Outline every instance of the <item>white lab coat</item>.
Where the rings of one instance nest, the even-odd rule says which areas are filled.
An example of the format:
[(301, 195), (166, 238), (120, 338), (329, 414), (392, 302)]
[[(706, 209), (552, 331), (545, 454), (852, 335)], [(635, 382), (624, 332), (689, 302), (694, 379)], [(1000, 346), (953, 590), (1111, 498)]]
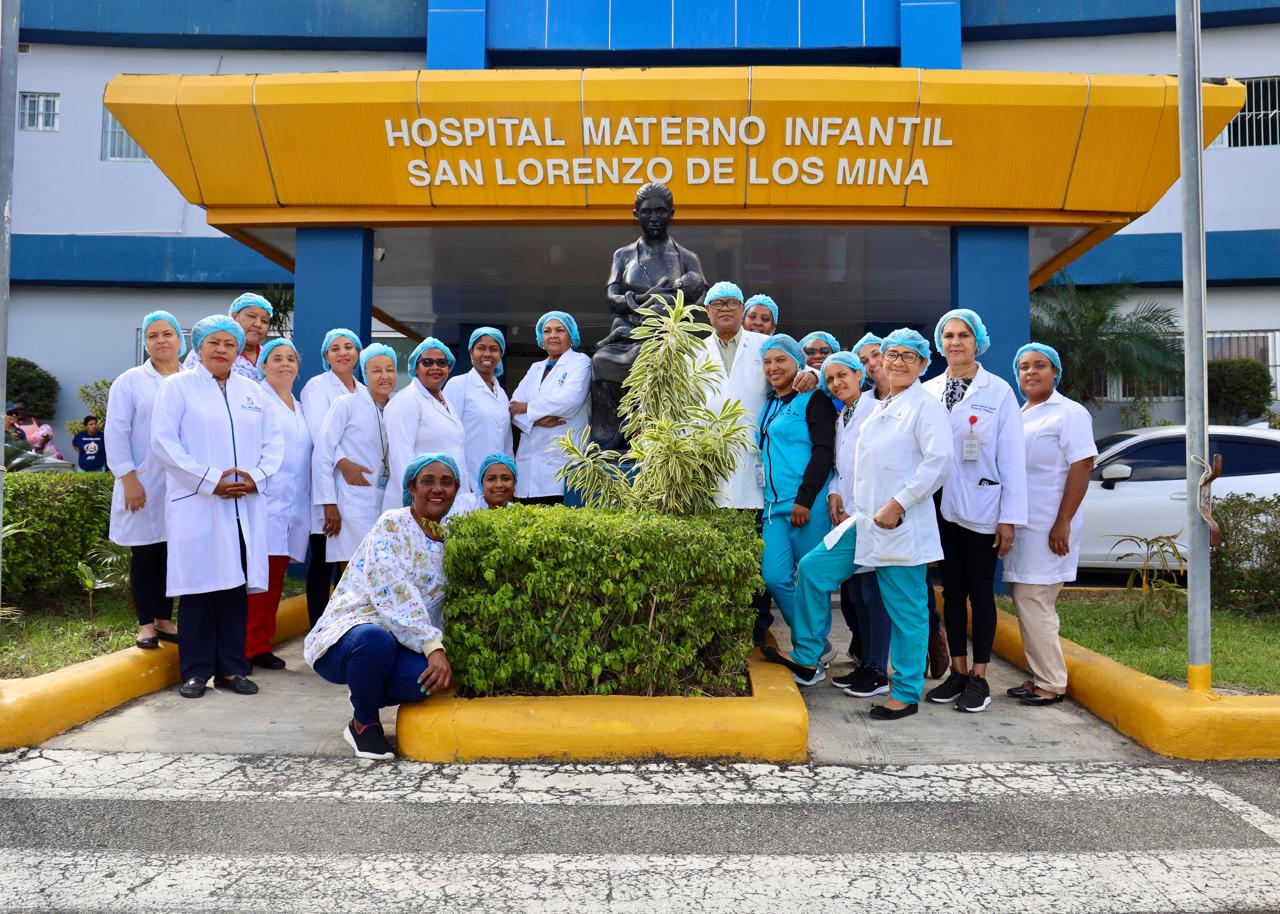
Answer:
[(738, 399), (746, 411), (745, 422), (750, 428), (749, 445), (739, 456), (735, 470), (721, 485), (716, 497), (717, 507), (759, 509), (763, 508), (763, 491), (760, 471), (760, 455), (754, 444), (758, 436), (758, 421), (765, 404), (769, 388), (763, 373), (761, 349), (768, 336), (743, 329), (729, 377), (724, 378), (724, 362), (714, 332), (704, 340), (698, 358), (703, 361), (709, 360), (721, 369), (721, 380), (708, 385), (705, 392), (705, 405), (711, 411), (718, 412), (727, 400)]
[(1045, 402), (1035, 406), (1025, 405), (1022, 411), (1026, 450), (1027, 483), (1036, 496), (1030, 501), (1026, 529), (1019, 532), (1003, 563), (1004, 581), (1031, 584), (1056, 584), (1075, 580), (1084, 517), (1082, 505), (1073, 518), (1070, 529), (1068, 556), (1056, 556), (1049, 548), (1048, 535), (1057, 517), (1070, 464), (1099, 454), (1094, 441), (1092, 419), (1087, 409), (1055, 390)]
[[(259, 385), (233, 373), (226, 380), (225, 392), (204, 365), (171, 376), (160, 387), (153, 414), (153, 451), (166, 470), (166, 527), (168, 543), (167, 593), (170, 597), (231, 589), (247, 583), (250, 594), (267, 590), (266, 499), (271, 477), (280, 469), (283, 455), (283, 435)], [(225, 499), (212, 494), (223, 472), (234, 467), (244, 470), (252, 477), (259, 491), (238, 499)], [(241, 565), (240, 536), (246, 548), (246, 568)]]
[(854, 407), (854, 412), (848, 424), (843, 423), (842, 409), (836, 418), (835, 471), (828, 486), (827, 494), (840, 494), (846, 513), (851, 513), (853, 502), (854, 466), (857, 441), (861, 427), (873, 412), (878, 402), (873, 391), (863, 391)]
[(390, 482), (387, 487), (382, 505), (384, 511), (403, 507), (401, 483), (405, 470), (417, 455), (432, 452), (443, 453), (453, 458), (463, 476), (459, 481), (459, 492), (467, 492), (471, 487), (463, 470), (466, 465), (466, 433), (459, 413), (454, 410), (447, 399), (437, 400), (415, 377), (410, 384), (392, 396), (384, 412), (389, 449)]
[[(313, 505), (335, 504), (340, 512), (342, 521), (339, 535), (327, 539), (325, 559), (329, 562), (347, 562), (381, 513), (384, 491), (378, 487), (379, 476), (390, 455), (382, 411), (364, 386), (353, 393), (339, 396), (330, 407), (319, 438), (314, 444), (312, 486)], [(344, 458), (369, 469), (365, 476), (369, 486), (350, 486), (337, 469), (337, 463)], [(387, 478), (387, 488), (400, 492), (400, 482)]]
[(283, 435), (284, 453), (281, 467), (273, 477), (267, 491), (267, 555), (272, 556), (287, 556), (296, 561), (305, 561), (312, 520), (311, 483), (312, 439), (302, 410), (296, 399), (290, 409), (265, 380), (260, 383), (267, 403), (274, 413)]
[[(842, 534), (849, 524), (857, 524), (856, 564), (871, 567), (920, 565), (943, 558), (932, 496), (945, 479), (952, 453), (952, 438), (945, 408), (916, 383), (889, 401), (877, 401), (859, 431), (855, 450), (852, 518), (835, 529)], [(892, 498), (906, 509), (901, 525), (889, 530), (878, 527), (871, 517)]]
[(461, 464), (467, 488), (478, 487), (479, 468), (484, 458), (492, 453), (501, 452), (513, 456), (513, 438), (508, 396), (496, 378), (493, 389), (488, 386), (480, 375), (473, 369), (463, 374), (449, 378), (443, 391), (461, 420), (466, 433), (465, 465)]
[[(165, 378), (156, 370), (149, 358), (141, 365), (127, 370), (117, 377), (110, 388), (104, 437), (108, 467), (115, 477), (111, 502), (109, 539), (120, 546), (142, 546), (165, 541), (165, 473), (163, 465), (154, 458), (152, 451), (152, 415), (156, 397)], [(125, 508), (122, 476), (134, 470), (147, 500), (140, 510), (132, 513)]]
[[(534, 363), (511, 396), (511, 401), (528, 403), (527, 412), (513, 418), (513, 422), (523, 432), (517, 455), (518, 474), (516, 498), (529, 498), (564, 495), (564, 483), (555, 477), (568, 458), (552, 445), (566, 433), (578, 437), (589, 421), (590, 410), (589, 391), (592, 375), (590, 358), (581, 352), (570, 350), (563, 353), (544, 380), (543, 373), (547, 363), (545, 359)], [(534, 422), (546, 416), (558, 416), (567, 423), (553, 427), (535, 427)]]
[[(953, 438), (953, 454), (951, 467), (942, 490), (941, 513), (946, 520), (978, 533), (994, 533), (999, 522), (1023, 527), (1027, 521), (1026, 457), (1021, 414), (1012, 389), (1007, 382), (980, 366), (962, 399), (954, 406), (949, 415)], [(940, 403), (944, 401), (946, 373), (925, 382), (924, 389)], [(963, 460), (963, 445), (972, 427), (979, 443), (978, 460)], [(984, 478), (994, 484), (979, 485)]]
[[(310, 378), (303, 387), (300, 396), (302, 410), (313, 445), (319, 442), (329, 408), (338, 397), (350, 393), (337, 375), (330, 370)], [(314, 504), (311, 515), (311, 534), (323, 534), (323, 508)], [(355, 379), (355, 392), (365, 388), (365, 384)], [(313, 479), (315, 470), (313, 465)]]

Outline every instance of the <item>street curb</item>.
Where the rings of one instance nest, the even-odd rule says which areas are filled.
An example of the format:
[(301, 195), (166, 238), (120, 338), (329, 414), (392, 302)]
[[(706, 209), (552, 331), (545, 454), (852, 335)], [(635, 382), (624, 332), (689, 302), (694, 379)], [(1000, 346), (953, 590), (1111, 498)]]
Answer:
[[(1223, 696), (1213, 692), (1191, 691), (1144, 674), (1062, 637), (1061, 641), (1068, 671), (1068, 696), (1120, 731), (1152, 751), (1175, 758), (1201, 761), (1218, 760), (1280, 759), (1280, 696)], [(1026, 670), (1026, 661), (1017, 617), (998, 610), (994, 650), (1004, 659)]]
[(749, 671), (753, 692), (749, 697), (667, 697), (607, 696), (455, 698), (451, 691), (412, 705), (400, 705), (395, 734), (401, 756), (427, 762), (474, 762), (486, 760), (555, 760), (579, 762), (654, 759), (728, 759), (804, 763), (807, 759), (808, 713), (789, 669), (762, 660), (757, 653), (751, 657)]
[[(0, 680), (0, 749), (34, 746), (134, 699), (179, 683), (177, 646), (161, 641), (159, 649), (145, 651), (132, 647), (34, 677)], [(274, 644), (304, 635), (309, 626), (305, 596), (298, 596), (282, 601), (277, 614), (277, 628)]]

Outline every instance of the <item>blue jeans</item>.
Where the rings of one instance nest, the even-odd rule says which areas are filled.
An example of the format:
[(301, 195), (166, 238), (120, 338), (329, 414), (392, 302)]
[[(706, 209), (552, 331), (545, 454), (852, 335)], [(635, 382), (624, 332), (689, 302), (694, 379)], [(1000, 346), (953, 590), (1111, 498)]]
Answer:
[[(767, 588), (777, 603), (785, 621), (792, 630), (793, 644), (797, 636), (794, 620), (796, 612), (796, 586), (794, 578), (800, 560), (819, 545), (830, 529), (829, 515), (824, 506), (811, 512), (809, 523), (803, 527), (793, 527), (790, 522), (790, 504), (766, 505), (762, 534), (764, 542), (761, 572)], [(827, 629), (831, 625), (828, 612)]]
[(398, 643), (390, 633), (375, 624), (365, 623), (352, 628), (314, 663), (313, 668), (323, 678), (332, 683), (349, 686), (355, 721), (361, 724), (380, 723), (379, 708), (420, 701), (425, 697), (417, 680), (426, 668), (426, 657)]

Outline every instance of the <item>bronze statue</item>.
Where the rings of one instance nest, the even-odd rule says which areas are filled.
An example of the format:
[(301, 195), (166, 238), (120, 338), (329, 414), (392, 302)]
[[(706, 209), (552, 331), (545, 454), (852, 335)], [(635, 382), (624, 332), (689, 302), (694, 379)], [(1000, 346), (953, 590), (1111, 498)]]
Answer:
[(592, 440), (605, 449), (623, 449), (626, 442), (619, 427), (618, 406), (623, 394), (622, 385), (638, 353), (639, 343), (631, 338), (631, 330), (644, 321), (637, 309), (645, 307), (662, 308), (674, 302), (676, 291), (683, 291), (687, 303), (699, 303), (708, 288), (698, 256), (680, 245), (668, 235), (668, 227), (675, 213), (673, 193), (663, 184), (649, 183), (637, 190), (633, 214), (643, 233), (636, 241), (615, 251), (607, 291), (609, 306), (616, 316), (610, 334), (600, 342), (592, 360), (591, 415)]

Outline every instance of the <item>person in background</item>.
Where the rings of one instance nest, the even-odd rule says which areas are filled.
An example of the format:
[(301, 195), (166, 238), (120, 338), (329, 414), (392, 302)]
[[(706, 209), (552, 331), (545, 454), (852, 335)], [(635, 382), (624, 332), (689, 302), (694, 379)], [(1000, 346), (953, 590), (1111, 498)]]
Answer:
[(554, 447), (555, 440), (567, 433), (577, 438), (588, 423), (590, 410), (589, 391), (592, 374), (590, 357), (576, 350), (581, 341), (575, 318), (563, 311), (551, 311), (541, 316), (534, 327), (537, 344), (547, 352), (547, 358), (533, 364), (511, 397), (509, 408), (513, 423), (523, 434), (516, 453), (519, 470), (516, 495), (522, 502), (536, 504), (562, 504), (564, 497), (564, 482), (555, 477), (568, 458)]
[[(426, 337), (411, 353), (405, 370), (411, 382), (392, 397), (386, 408), (385, 415), (389, 454), (390, 479), (398, 479), (417, 453), (447, 453), (459, 466), (465, 463), (467, 433), (460, 415), (445, 396), (443, 389), (456, 360), (446, 345), (435, 337)], [(382, 511), (399, 508), (399, 493), (389, 484), (384, 491)], [(469, 489), (469, 483), (459, 480), (464, 492)]]
[(466, 431), (464, 479), (468, 482), (477, 478), (481, 463), (490, 453), (513, 453), (513, 439), (508, 397), (499, 381), (504, 373), (502, 360), (506, 347), (505, 335), (497, 328), (485, 326), (474, 330), (469, 338), (468, 349), (472, 364), (471, 370), (461, 375), (450, 377), (443, 391)]
[(108, 537), (113, 543), (130, 548), (130, 589), (138, 620), (137, 647), (154, 650), (162, 640), (177, 644), (177, 629), (173, 623), (173, 600), (167, 594), (166, 476), (163, 465), (152, 452), (152, 419), (155, 402), (163, 382), (180, 371), (180, 360), (187, 348), (178, 320), (168, 311), (154, 311), (142, 317), (141, 330), (147, 360), (119, 375), (109, 389), (104, 441), (108, 466), (114, 477)]
[(1005, 558), (1003, 572), (1015, 606), (1031, 679), (1006, 691), (1023, 704), (1035, 707), (1061, 702), (1067, 689), (1067, 671), (1061, 647), (1056, 600), (1065, 582), (1075, 580), (1083, 519), (1080, 509), (1097, 453), (1090, 412), (1056, 390), (1062, 374), (1061, 358), (1051, 346), (1033, 342), (1020, 347), (1014, 359), (1014, 375), (1027, 402), (1022, 408), (1022, 428), (1026, 446), (1027, 486), (1037, 497), (1029, 501), (1027, 523)]
[(447, 454), (418, 455), (406, 467), (401, 490), (403, 507), (383, 513), (357, 548), (323, 615), (304, 640), (304, 658), (324, 680), (349, 687), (353, 714), (342, 735), (359, 759), (392, 759), (395, 755), (380, 722), (380, 708), (419, 701), (451, 684), (452, 672), (443, 644), (445, 580), (444, 569), (444, 517), (449, 513), (458, 491), (458, 467)]
[(250, 669), (244, 653), (248, 594), (268, 589), (265, 488), (269, 478), (281, 468), (284, 438), (260, 387), (231, 371), (244, 343), (244, 330), (227, 316), (214, 315), (197, 322), (192, 329), (192, 344), (199, 354), (199, 366), (172, 376), (160, 387), (153, 414), (153, 451), (166, 472), (167, 594), (180, 597), (178, 646), (182, 697), (195, 699), (203, 696), (210, 675), (216, 688), (243, 695), (257, 694), (258, 686), (246, 676)]
[(90, 415), (83, 419), (84, 428), (74, 436), (72, 444), (77, 454), (77, 470), (83, 472), (100, 472), (106, 468), (104, 438), (99, 426), (97, 417)]
[[(245, 337), (244, 347), (233, 365), (233, 372), (253, 382), (258, 383), (257, 365), (261, 347), (270, 330), (270, 322), (273, 316), (273, 307), (264, 297), (256, 293), (244, 293), (234, 300), (228, 310), (228, 314), (241, 328)], [(193, 346), (183, 365), (184, 369), (189, 370), (198, 363), (198, 355)]]
[[(364, 389), (364, 385), (356, 377), (362, 345), (358, 336), (347, 328), (333, 328), (326, 334), (321, 351), (323, 371), (309, 379), (303, 387), (300, 397), (302, 410), (313, 446), (312, 492), (315, 492), (315, 445), (319, 442), (325, 419), (332, 404), (337, 397)], [(324, 531), (325, 522), (323, 507), (313, 504), (306, 585), (307, 606), (310, 624), (314, 625), (327, 604), (335, 576), (336, 564), (326, 560), (327, 538)]]
[(303, 561), (306, 556), (311, 525), (311, 475), (312, 441), (302, 409), (291, 392), (299, 371), (300, 357), (292, 341), (287, 338), (277, 338), (263, 346), (259, 361), (260, 385), (266, 402), (282, 432), (283, 454), (280, 468), (272, 477), (266, 492), (267, 524), (268, 586), (264, 592), (250, 594), (248, 598), (245, 655), (253, 667), (274, 670), (283, 669), (287, 663), (271, 651), (284, 579), (290, 561)]
[(800, 344), (804, 353), (807, 366), (821, 372), (823, 366), (829, 357), (840, 350), (840, 345), (837, 339), (831, 334), (824, 331), (814, 331), (801, 338)]
[(41, 422), (30, 414), (28, 406), (24, 401), (16, 401), (13, 405), (16, 416), (16, 428), (24, 436), (29, 447), (33, 452), (42, 456), (61, 460), (64, 457), (53, 442), (54, 431), (51, 425)]
[[(983, 368), (976, 359), (990, 347), (989, 335), (979, 315), (968, 309), (955, 309), (944, 314), (935, 328), (934, 341), (947, 360), (947, 371), (923, 384), (925, 391), (947, 409), (953, 437), (953, 453), (950, 470), (936, 499), (940, 516), (939, 528), (944, 556), (942, 566), (944, 614), (951, 657), (951, 675), (926, 696), (934, 703), (953, 703), (957, 711), (982, 713), (991, 703), (990, 690), (985, 676), (994, 640), (996, 620), (994, 585), (997, 559), (1002, 559), (1015, 542), (1015, 528), (1026, 525), (1028, 506), (1025, 446), (1021, 414), (1009, 383)], [(972, 609), (973, 668), (970, 674), (966, 649)]]
[(29, 444), (25, 436), (18, 427), (19, 413), (17, 406), (11, 402), (7, 402), (6, 406), (4, 430), (4, 439), (5, 443), (19, 446), (24, 449), (29, 449)]
[(747, 330), (767, 336), (771, 336), (777, 332), (779, 310), (777, 305), (770, 296), (763, 294), (756, 294), (746, 300), (743, 321), (743, 325)]

